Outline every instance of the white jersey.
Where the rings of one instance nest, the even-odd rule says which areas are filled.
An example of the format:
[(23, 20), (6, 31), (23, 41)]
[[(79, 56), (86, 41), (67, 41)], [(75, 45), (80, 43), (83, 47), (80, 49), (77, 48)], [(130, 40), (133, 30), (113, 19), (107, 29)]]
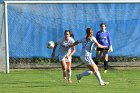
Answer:
[(71, 45), (75, 42), (73, 38), (71, 37), (70, 36), (67, 42), (65, 39), (65, 37), (62, 38), (57, 41), (57, 44), (61, 45), (60, 46), (58, 55), (60, 56), (58, 57), (63, 57), (70, 54), (71, 52), (71, 48), (66, 47), (69, 45)]
[(82, 57), (87, 56), (91, 56), (92, 54), (92, 52), (95, 42), (97, 42), (97, 41), (95, 37), (91, 37), (93, 38), (89, 41), (86, 40), (86, 38), (82, 38), (82, 39), (77, 41), (80, 43), (82, 43), (82, 51), (81, 56), (84, 56)]

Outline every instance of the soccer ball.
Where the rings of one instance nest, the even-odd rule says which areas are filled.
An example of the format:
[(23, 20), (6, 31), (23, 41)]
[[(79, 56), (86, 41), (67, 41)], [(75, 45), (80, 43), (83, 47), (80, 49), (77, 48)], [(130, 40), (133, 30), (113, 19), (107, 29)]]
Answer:
[(55, 44), (53, 41), (49, 41), (47, 45), (47, 48), (52, 49), (54, 48)]

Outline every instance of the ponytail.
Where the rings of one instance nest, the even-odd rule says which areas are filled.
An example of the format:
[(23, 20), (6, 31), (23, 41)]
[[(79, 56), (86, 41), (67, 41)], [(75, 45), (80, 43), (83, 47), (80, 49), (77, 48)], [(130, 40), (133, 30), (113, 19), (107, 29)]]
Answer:
[(86, 40), (91, 40), (91, 39), (93, 36), (93, 30), (91, 28), (87, 28), (86, 31), (87, 37), (86, 35)]
[(73, 32), (69, 30), (70, 34), (70, 37), (74, 38), (74, 36)]

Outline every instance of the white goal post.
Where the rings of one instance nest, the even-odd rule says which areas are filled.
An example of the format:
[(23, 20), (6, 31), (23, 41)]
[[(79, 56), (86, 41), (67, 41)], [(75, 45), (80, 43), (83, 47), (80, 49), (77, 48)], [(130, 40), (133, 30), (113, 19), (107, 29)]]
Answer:
[(5, 35), (6, 45), (6, 73), (9, 73), (9, 54), (8, 39), (8, 14), (7, 10), (8, 4), (85, 4), (94, 3), (92, 4), (96, 3), (100, 4), (99, 3), (103, 4), (114, 3), (140, 3), (140, 0), (118, 0), (120, 1), (112, 0), (107, 0), (109, 1), (103, 0), (97, 0), (95, 1), (4, 1), (4, 13), (5, 11), (4, 15), (5, 14), (4, 23), (5, 25), (4, 26), (5, 30), (4, 28), (5, 32), (6, 37)]

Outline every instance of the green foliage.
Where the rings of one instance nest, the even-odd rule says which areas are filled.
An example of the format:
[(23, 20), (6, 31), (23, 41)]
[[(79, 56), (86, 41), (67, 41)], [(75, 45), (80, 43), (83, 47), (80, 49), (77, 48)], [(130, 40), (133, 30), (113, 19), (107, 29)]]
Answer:
[[(58, 58), (53, 58), (55, 59), (49, 58), (44, 58), (34, 57), (32, 58), (10, 58), (10, 63), (40, 63), (44, 64), (49, 63), (58, 63), (59, 62)], [(133, 57), (119, 56), (109, 56), (109, 61), (112, 62), (139, 62), (140, 61), (140, 57)], [(77, 63), (81, 62), (81, 60), (79, 56), (73, 56), (72, 58), (72, 62)], [(104, 61), (102, 57), (101, 59), (99, 59), (102, 63)], [(93, 58), (94, 61), (98, 59), (94, 58)]]
[(12, 58), (8, 59), (10, 60), (10, 63), (53, 63), (51, 62), (56, 63), (60, 61), (56, 58), (52, 59), (53, 58), (44, 58), (35, 57), (31, 58)]
[(133, 57), (121, 56), (117, 56), (113, 57), (115, 56), (110, 56), (109, 59), (109, 61), (114, 62), (139, 62), (140, 61), (140, 57)]

